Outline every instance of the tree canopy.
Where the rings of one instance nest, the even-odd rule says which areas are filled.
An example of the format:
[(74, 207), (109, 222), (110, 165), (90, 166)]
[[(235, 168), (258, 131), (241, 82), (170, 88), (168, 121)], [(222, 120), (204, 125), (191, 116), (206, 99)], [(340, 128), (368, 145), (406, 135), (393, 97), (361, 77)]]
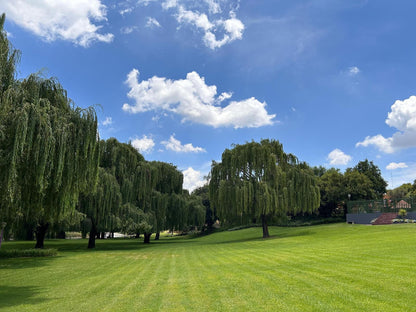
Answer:
[[(98, 143), (97, 120), (94, 108), (81, 109), (75, 106), (57, 80), (53, 78), (46, 79), (34, 74), (21, 81), (14, 80), (14, 71), (18, 53), (12, 50), (2, 28), (0, 41), (2, 54), (0, 58), (1, 77), (0, 112), (1, 124), (0, 147), (0, 174), (1, 212), (10, 218), (9, 210), (13, 211), (15, 216), (30, 220), (36, 227), (37, 247), (42, 248), (45, 233), (50, 223), (59, 221), (73, 212), (80, 192), (86, 192), (95, 186), (98, 170), (98, 158), (99, 154)], [(4, 14), (0, 21), (0, 26), (3, 27)]]
[(259, 143), (252, 142), (241, 145), (234, 145), (232, 149), (224, 150), (221, 163), (213, 163), (211, 171), (210, 192), (210, 197), (217, 210), (219, 216), (226, 220), (233, 217), (246, 215), (257, 220), (261, 218), (263, 227), (263, 237), (269, 237), (267, 219), (275, 215), (280, 215), (289, 213), (312, 212), (319, 207), (320, 198), (319, 189), (314, 176), (300, 164), (294, 155), (284, 153), (282, 145), (277, 140), (263, 140)]

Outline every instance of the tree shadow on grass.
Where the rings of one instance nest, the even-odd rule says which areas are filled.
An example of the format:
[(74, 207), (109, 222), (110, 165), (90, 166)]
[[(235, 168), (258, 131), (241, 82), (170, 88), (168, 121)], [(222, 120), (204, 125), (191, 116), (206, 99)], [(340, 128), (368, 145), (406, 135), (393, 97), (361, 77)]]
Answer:
[[(44, 266), (49, 265), (49, 263), (52, 259), (56, 257), (57, 256), (52, 256), (54, 257), (29, 257), (15, 258), (1, 259), (0, 264), (0, 273), (2, 269), (11, 269), (16, 270), (20, 269), (35, 268)], [(1, 306), (1, 299), (0, 301), (0, 308)], [(0, 277), (0, 281), (1, 283), (1, 275)], [(0, 283), (0, 289), (2, 287)]]
[(42, 298), (35, 297), (41, 292), (41, 287), (29, 286), (6, 286), (0, 284), (0, 309), (5, 309), (22, 304), (29, 305), (35, 305), (43, 302), (48, 299)]
[(312, 235), (314, 232), (310, 230), (306, 230), (288, 231), (281, 231), (278, 233), (274, 233), (267, 238), (263, 238), (261, 232), (259, 232), (259, 236), (236, 237), (225, 238), (222, 240), (217, 240), (203, 242), (206, 244), (227, 244), (240, 243), (257, 241), (259, 242), (263, 242), (293, 237), (308, 236)]

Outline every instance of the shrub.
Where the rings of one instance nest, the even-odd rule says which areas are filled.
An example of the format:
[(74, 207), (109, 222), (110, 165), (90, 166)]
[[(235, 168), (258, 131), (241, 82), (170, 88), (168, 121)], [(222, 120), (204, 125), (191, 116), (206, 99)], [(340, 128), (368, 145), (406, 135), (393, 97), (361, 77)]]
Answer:
[(13, 249), (9, 250), (0, 250), (0, 258), (12, 258), (31, 257), (39, 257), (56, 256), (57, 254), (57, 250), (55, 249)]

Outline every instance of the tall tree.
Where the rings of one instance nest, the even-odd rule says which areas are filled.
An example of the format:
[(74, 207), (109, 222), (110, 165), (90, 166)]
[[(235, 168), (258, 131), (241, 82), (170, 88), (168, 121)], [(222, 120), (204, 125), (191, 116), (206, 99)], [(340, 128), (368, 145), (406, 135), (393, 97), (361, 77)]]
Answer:
[(209, 196), (209, 183), (208, 183), (203, 186), (196, 189), (191, 194), (196, 195), (200, 197), (202, 201), (202, 203), (205, 208), (205, 223), (207, 227), (207, 229), (212, 229), (212, 227), (215, 221), (215, 213), (211, 207)]
[(220, 217), (227, 219), (245, 214), (262, 221), (263, 233), (264, 238), (269, 237), (267, 222), (274, 215), (279, 215), (289, 213), (312, 212), (319, 207), (320, 198), (319, 189), (315, 178), (309, 169), (305, 170), (294, 155), (284, 153), (282, 145), (278, 141), (272, 140), (263, 140), (259, 143), (253, 142), (235, 146), (230, 150), (225, 150), (222, 155), (222, 163), (213, 163), (211, 171), (210, 192), (210, 197), (215, 206)]
[(0, 213), (1, 233), (1, 237), (3, 237), (4, 229), (8, 223), (13, 223), (18, 215), (14, 213), (12, 208), (9, 204), (10, 199), (7, 190), (8, 176), (8, 172), (4, 169), (7, 165), (6, 152), (7, 152), (5, 143), (7, 126), (10, 121), (8, 117), (8, 111), (6, 108), (4, 103), (8, 101), (7, 97), (9, 93), (12, 93), (15, 83), (16, 64), (18, 63), (20, 56), (20, 51), (13, 48), (7, 37), (7, 33), (4, 29), (5, 18), (5, 14), (2, 14), (0, 18)]
[(376, 194), (373, 185), (372, 181), (363, 173), (361, 173), (356, 170), (348, 170), (344, 173), (345, 185), (345, 189), (346, 193), (351, 200), (366, 200), (377, 199)]
[(319, 211), (322, 216), (329, 217), (334, 213), (339, 206), (344, 204), (348, 197), (347, 196), (346, 181), (343, 174), (338, 169), (332, 168), (325, 171), (322, 176), (318, 177), (318, 184), (320, 189), (321, 199), (321, 205)]
[[(74, 105), (61, 85), (54, 78), (46, 79), (33, 74), (22, 81), (13, 81), (14, 71), (13, 61), (18, 53), (8, 51), (3, 36), (2, 38), (2, 54), (0, 61), (5, 63), (0, 64), (1, 72), (1, 91), (0, 114), (2, 128), (0, 138), (0, 189), (2, 210), (7, 210), (31, 223), (35, 223), (36, 248), (43, 248), (44, 238), (49, 225), (54, 222), (59, 222), (73, 212), (80, 192), (86, 191), (95, 185), (98, 169), (97, 117), (93, 108), (81, 109)], [(0, 24), (4, 24), (4, 16), (1, 17)], [(1, 36), (5, 33), (1, 28)]]
[[(375, 198), (381, 199), (386, 192), (387, 183), (383, 178), (380, 171), (379, 167), (374, 164), (373, 161), (368, 161), (368, 159), (363, 160), (365, 161), (361, 161), (352, 169), (357, 171), (360, 173), (364, 174), (369, 178), (373, 185), (373, 187)], [(347, 169), (348, 172), (351, 169)], [(371, 199), (373, 198), (368, 198)]]
[(90, 219), (91, 227), (89, 237), (88, 248), (95, 248), (95, 242), (96, 234), (100, 231), (105, 231), (111, 228), (111, 223), (113, 216), (119, 215), (121, 206), (121, 194), (119, 185), (115, 177), (104, 169), (100, 167), (99, 172), (98, 182), (94, 192), (85, 195), (81, 194), (78, 206), (78, 210), (86, 215), (86, 217)]

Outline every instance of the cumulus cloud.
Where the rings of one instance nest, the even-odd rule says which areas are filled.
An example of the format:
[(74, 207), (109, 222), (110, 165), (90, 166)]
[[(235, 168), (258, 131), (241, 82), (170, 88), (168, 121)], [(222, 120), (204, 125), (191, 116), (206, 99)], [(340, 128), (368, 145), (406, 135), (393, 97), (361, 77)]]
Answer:
[(106, 118), (102, 123), (103, 126), (108, 126), (112, 124), (113, 123), (112, 121), (112, 117), (106, 117)]
[(131, 145), (135, 148), (141, 153), (148, 153), (152, 151), (155, 144), (153, 140), (154, 139), (149, 138), (145, 135), (141, 138), (142, 139), (136, 138), (131, 141)]
[(389, 164), (386, 167), (387, 170), (394, 170), (403, 168), (407, 168), (408, 167), (406, 163), (402, 162), (398, 163), (393, 162)]
[(410, 96), (409, 98), (402, 101), (398, 99), (391, 107), (391, 112), (389, 112), (386, 121), (385, 119), (386, 124), (398, 130), (390, 137), (386, 138), (380, 134), (373, 136), (367, 136), (363, 141), (356, 144), (356, 147), (362, 146), (366, 147), (372, 145), (384, 153), (393, 153), (403, 148), (416, 147), (416, 96)]
[[(206, 14), (195, 11), (186, 10), (183, 6), (179, 5), (178, 8), (178, 12), (176, 16), (177, 20), (180, 24), (189, 24), (198, 28), (204, 32), (203, 39), (205, 45), (211, 49), (219, 48), (229, 43), (238, 39), (242, 39), (244, 29), (244, 25), (240, 20), (236, 18), (235, 13), (230, 12), (230, 16), (227, 20), (219, 19), (211, 22)], [(219, 31), (224, 33), (221, 39), (217, 39)]]
[(253, 97), (240, 101), (231, 101), (227, 106), (223, 107), (215, 105), (231, 95), (230, 94), (217, 96), (217, 89), (216, 85), (210, 86), (205, 83), (205, 79), (195, 72), (191, 72), (187, 74), (186, 79), (173, 80), (155, 76), (147, 80), (139, 82), (139, 71), (134, 69), (128, 74), (126, 82), (130, 89), (127, 96), (135, 101), (134, 106), (126, 103), (122, 106), (124, 111), (132, 113), (139, 113), (149, 111), (165, 111), (177, 114), (182, 117), (182, 122), (189, 121), (215, 127), (223, 127), (232, 126), (235, 128), (258, 127), (268, 125), (272, 125), (275, 115), (269, 115), (266, 109), (266, 103), (259, 101)]
[(17, 0), (12, 1), (0, 1), (0, 12), (5, 12), (10, 19), (14, 21), (17, 25), (30, 31), (47, 41), (53, 41), (60, 39), (70, 41), (80, 46), (87, 47), (93, 42), (98, 41), (109, 43), (113, 40), (113, 34), (109, 33), (103, 34), (99, 32), (102, 27), (95, 24), (97, 22), (104, 22), (107, 20), (106, 15), (106, 6), (102, 4), (100, 0), (83, 0), (61, 1), (35, 0), (31, 1)]
[(149, 28), (160, 28), (161, 26), (157, 19), (150, 17), (147, 18), (146, 27)]
[(329, 160), (329, 164), (332, 165), (346, 165), (351, 161), (352, 157), (346, 154), (342, 151), (339, 149), (335, 149), (329, 153), (327, 159)]
[(164, 145), (167, 150), (169, 150), (180, 153), (197, 153), (205, 152), (207, 151), (203, 148), (199, 147), (195, 147), (190, 143), (183, 145), (182, 146), (181, 141), (177, 140), (174, 136), (175, 135), (171, 135), (169, 141), (162, 141), (161, 144)]
[[(228, 1), (205, 0), (197, 2), (193, 2), (181, 0), (166, 0), (161, 3), (163, 10), (171, 12), (176, 19), (180, 27), (195, 27), (202, 35), (202, 39), (205, 45), (211, 49), (216, 49), (236, 40), (242, 39), (243, 34), (245, 27), (241, 20), (236, 17), (235, 9), (230, 10), (224, 14), (220, 4), (228, 2)], [(138, 4), (147, 5), (152, 1), (141, 0)], [(238, 1), (230, 1), (237, 2), (236, 8), (238, 5)]]
[(188, 190), (190, 192), (194, 191), (197, 187), (202, 187), (206, 182), (204, 179), (203, 174), (199, 171), (195, 170), (191, 167), (189, 167), (189, 168), (183, 171), (182, 172), (184, 176), (183, 184), (183, 188)]

